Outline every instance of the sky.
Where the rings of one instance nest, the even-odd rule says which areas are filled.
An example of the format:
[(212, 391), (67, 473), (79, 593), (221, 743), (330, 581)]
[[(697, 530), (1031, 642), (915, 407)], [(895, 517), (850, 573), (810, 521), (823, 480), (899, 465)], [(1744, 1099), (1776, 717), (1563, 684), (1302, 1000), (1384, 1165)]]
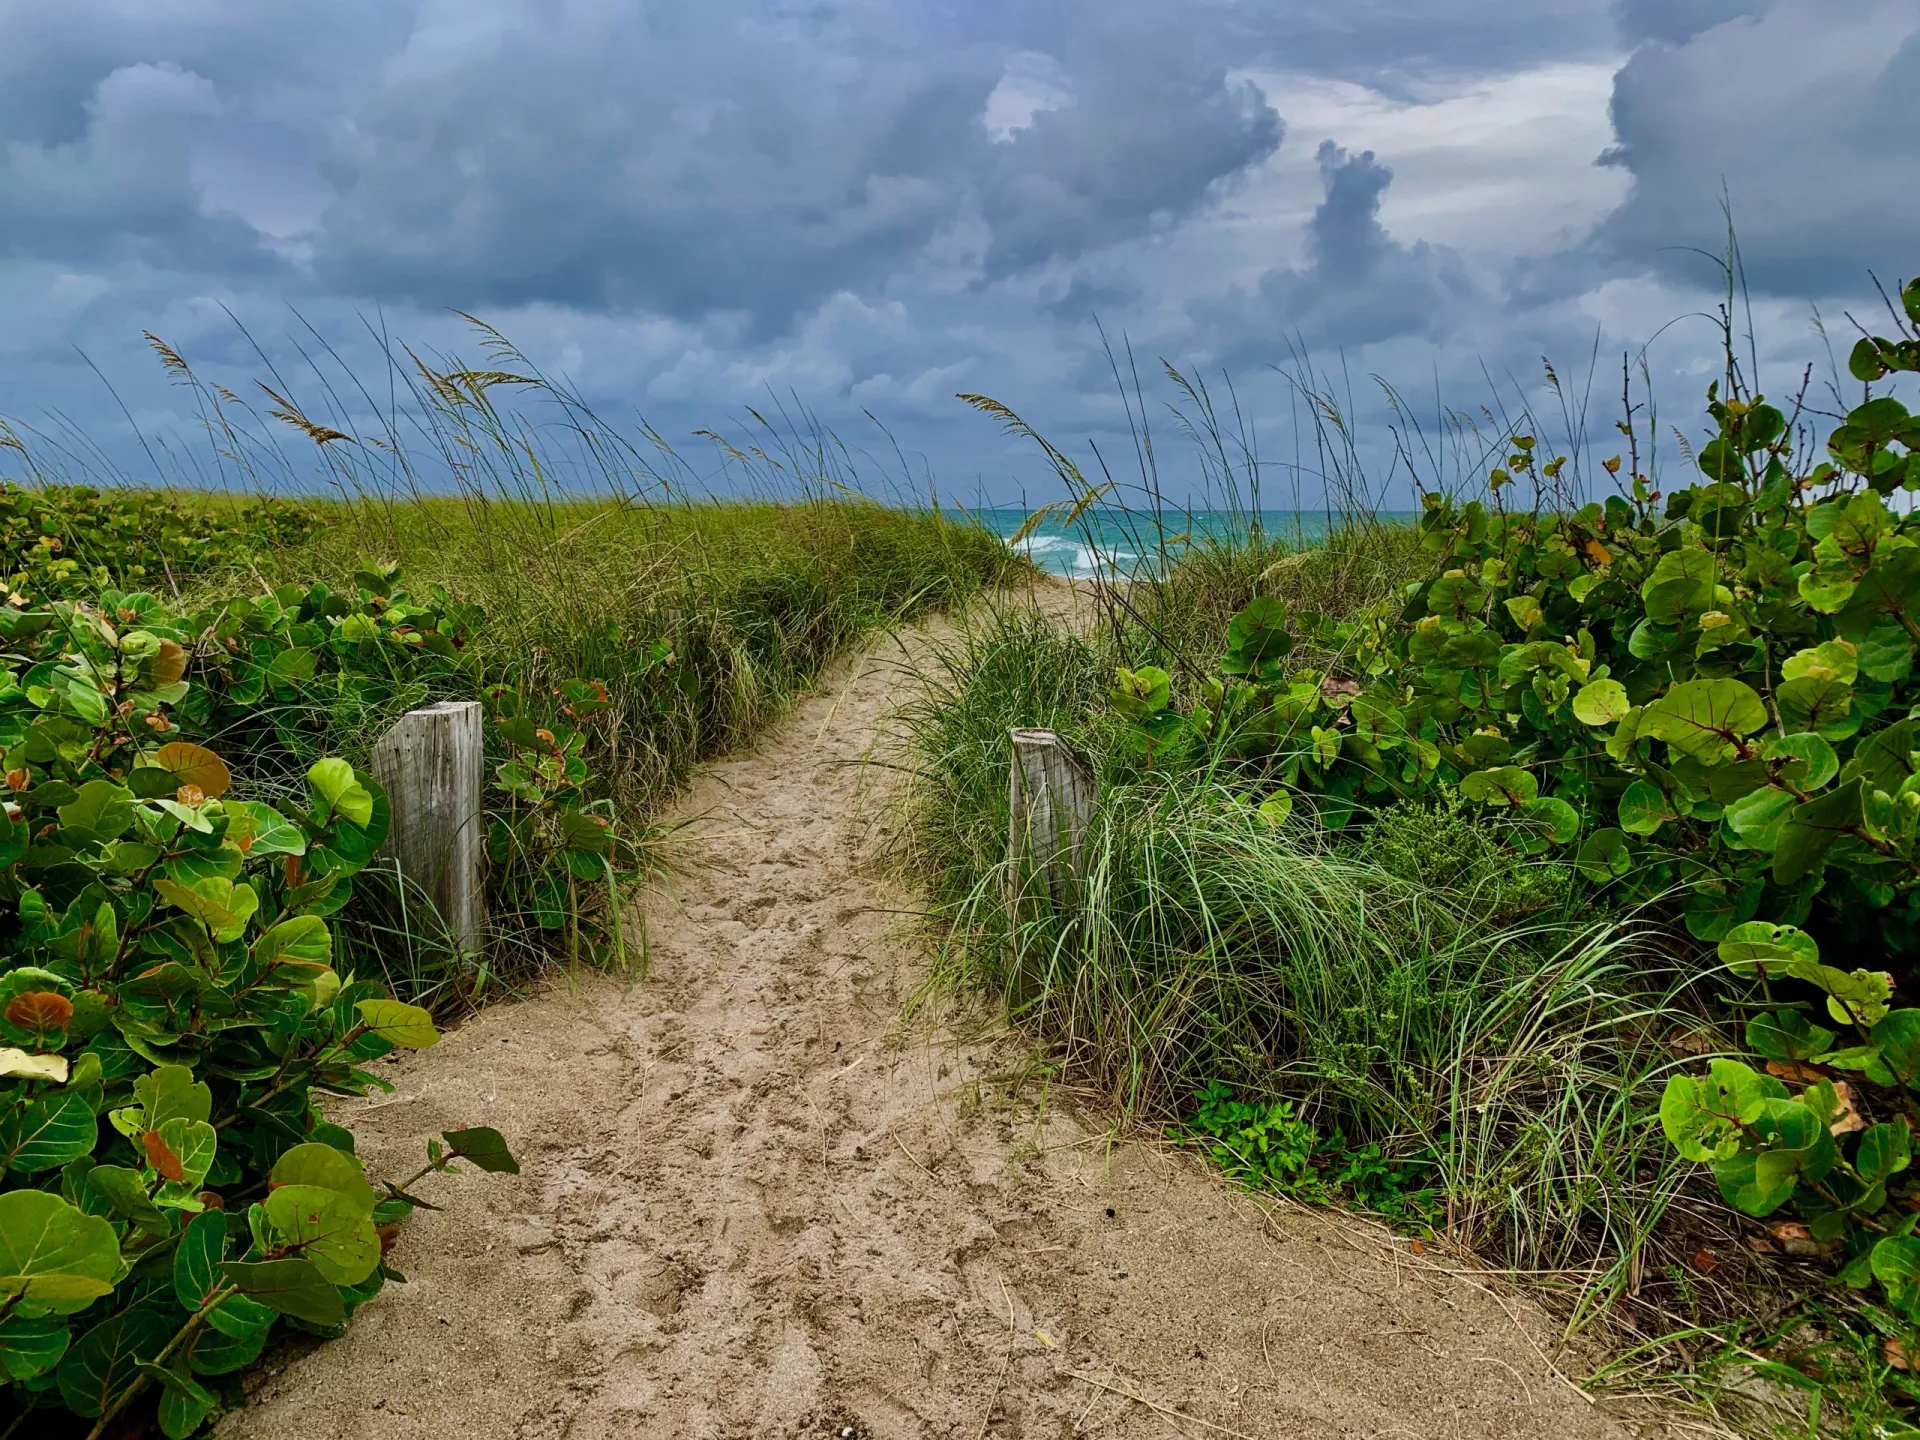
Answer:
[(983, 504), (1056, 496), (1037, 450), (954, 397), (991, 394), (1084, 464), (1137, 473), (1128, 415), (1145, 416), (1166, 489), (1203, 500), (1206, 471), (1183, 438), (1165, 362), (1235, 399), (1262, 456), (1266, 504), (1317, 503), (1324, 480), (1300, 406), (1302, 365), (1331, 381), (1377, 479), (1391, 472), (1387, 380), (1430, 429), (1440, 408), (1563, 412), (1544, 386), (1543, 356), (1600, 432), (1617, 414), (1622, 354), (1645, 361), (1664, 426), (1690, 427), (1721, 360), (1713, 323), (1730, 206), (1742, 257), (1741, 343), (1769, 391), (1790, 390), (1882, 312), (1872, 285), (1920, 272), (1920, 140), (1907, 81), (1920, 63), (1920, 0), (699, 0), (0, 0), (0, 411), (73, 456), (147, 480), (201, 445), (191, 400), (149, 353), (143, 332), (160, 335), (208, 379), (264, 404), (255, 382), (277, 374), (313, 414), (358, 434), (372, 398), (388, 392), (380, 335), (430, 355), (481, 356), (460, 311), (482, 318), (616, 424), (646, 423), (718, 485), (704, 429), (749, 436), (754, 412), (815, 416), (877, 481)]

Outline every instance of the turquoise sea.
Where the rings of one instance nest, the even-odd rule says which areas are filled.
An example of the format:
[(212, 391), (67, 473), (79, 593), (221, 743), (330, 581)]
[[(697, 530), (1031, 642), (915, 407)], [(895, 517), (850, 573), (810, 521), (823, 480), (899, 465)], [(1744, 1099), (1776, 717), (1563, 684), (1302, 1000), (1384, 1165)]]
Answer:
[[(1042, 570), (1066, 577), (1085, 578), (1097, 575), (1132, 575), (1164, 549), (1207, 539), (1224, 540), (1245, 537), (1254, 523), (1253, 512), (1242, 510), (1153, 511), (1103, 508), (1089, 511), (1069, 526), (1058, 513), (1050, 515), (1016, 544)], [(1258, 513), (1262, 533), (1297, 545), (1321, 540), (1340, 518), (1325, 511), (1272, 510)], [(971, 512), (985, 525), (1010, 541), (1028, 521), (1030, 511), (1018, 508), (997, 508)]]

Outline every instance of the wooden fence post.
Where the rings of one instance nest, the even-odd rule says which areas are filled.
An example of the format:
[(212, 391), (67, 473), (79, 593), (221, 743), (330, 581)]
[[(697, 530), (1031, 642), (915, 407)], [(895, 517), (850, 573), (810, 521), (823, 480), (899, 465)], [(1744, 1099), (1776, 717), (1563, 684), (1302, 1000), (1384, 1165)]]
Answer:
[[(1035, 903), (1045, 903), (1055, 914), (1068, 915), (1079, 909), (1085, 873), (1085, 838), (1097, 800), (1097, 783), (1079, 759), (1048, 729), (1012, 728), (1012, 755), (1009, 774), (1009, 841), (1008, 908), (1018, 934), (1023, 918)], [(1017, 939), (1012, 997), (1016, 1006), (1030, 999), (1039, 981)]]
[(484, 766), (482, 707), (478, 701), (448, 701), (413, 710), (398, 721), (375, 745), (372, 769), (391, 801), (392, 824), (385, 850), (397, 860), (402, 875), (429, 895), (453, 939), (470, 955), (484, 948), (484, 815), (482, 805)]

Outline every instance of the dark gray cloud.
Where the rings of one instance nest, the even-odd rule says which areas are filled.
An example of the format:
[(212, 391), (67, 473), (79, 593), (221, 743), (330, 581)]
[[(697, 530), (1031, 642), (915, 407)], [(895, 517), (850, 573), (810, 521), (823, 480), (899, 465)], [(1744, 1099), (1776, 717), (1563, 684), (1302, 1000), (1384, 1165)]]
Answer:
[(1632, 45), (1655, 41), (1678, 45), (1707, 30), (1734, 19), (1752, 17), (1767, 10), (1767, 0), (1616, 0), (1615, 13), (1622, 38)]
[(1920, 270), (1920, 131), (1912, 119), (1912, 77), (1920, 63), (1920, 0), (1774, 0), (1773, 4), (1695, 3), (1677, 7), (1650, 3), (1625, 7), (1654, 38), (1637, 48), (1616, 77), (1611, 110), (1618, 141), (1605, 158), (1632, 176), (1629, 198), (1601, 229), (1599, 243), (1616, 260), (1700, 279), (1709, 269), (1677, 246), (1725, 250), (1722, 192), (1730, 201), (1750, 282), (1770, 294), (1813, 297), (1857, 293), (1870, 267), (1889, 275)]
[[(1857, 296), (1870, 265), (1890, 275), (1920, 269), (1920, 135), (1904, 119), (1920, 49), (1920, 0), (731, 0), (333, 0), (315, 7), (215, 0), (0, 0), (0, 411), (60, 408), (126, 446), (119, 412), (72, 350), (84, 345), (145, 423), (192, 432), (180, 400), (140, 352), (139, 331), (157, 330), (239, 386), (260, 362), (228, 312), (297, 380), (310, 321), (357, 364), (378, 364), (361, 322), (440, 349), (465, 343), (446, 306), (486, 313), (599, 401), (634, 405), (678, 433), (773, 392), (798, 394), (830, 421), (870, 409), (902, 423), (947, 473), (1005, 464), (998, 435), (952, 401), (955, 389), (992, 391), (1062, 437), (1113, 426), (1119, 411), (1092, 317), (1137, 355), (1256, 369), (1298, 344), (1366, 367), (1459, 379), (1471, 399), (1483, 372), (1538, 374), (1538, 354), (1630, 345), (1699, 299), (1706, 266), (1675, 247), (1718, 247), (1723, 180), (1762, 303), (1797, 336), (1806, 300)], [(1671, 331), (1669, 369), (1691, 402), (1702, 346)], [(1612, 75), (1611, 143), (1601, 108)]]
[(1306, 225), (1306, 264), (1269, 269), (1252, 292), (1200, 303), (1195, 309), (1212, 348), (1227, 362), (1246, 362), (1263, 348), (1269, 357), (1291, 345), (1313, 350), (1362, 346), (1405, 337), (1432, 337), (1461, 309), (1493, 309), (1498, 298), (1480, 284), (1457, 253), (1425, 242), (1401, 243), (1390, 236), (1379, 217), (1394, 173), (1370, 151), (1351, 154), (1329, 139), (1315, 154), (1324, 196)]

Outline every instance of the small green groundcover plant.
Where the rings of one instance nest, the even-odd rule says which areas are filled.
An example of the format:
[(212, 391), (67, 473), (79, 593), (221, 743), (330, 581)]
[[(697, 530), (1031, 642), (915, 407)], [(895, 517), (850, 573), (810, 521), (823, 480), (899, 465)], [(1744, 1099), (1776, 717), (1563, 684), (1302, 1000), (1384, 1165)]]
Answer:
[(395, 1224), (421, 1202), (413, 1185), (462, 1161), (495, 1172), (517, 1168), (499, 1134), (487, 1129), (457, 1130), (432, 1143), (420, 1175), (377, 1185), (364, 1172), (349, 1132), (325, 1119), (318, 1100), (386, 1085), (365, 1067), (394, 1049), (432, 1045), (439, 1036), (426, 1010), (391, 999), (381, 985), (337, 972), (331, 923), (387, 832), (388, 806), (379, 787), (340, 758), (320, 757), (277, 803), (236, 798), (228, 764), (208, 746), (172, 738), (174, 719), (209, 703), (186, 676), (200, 645), (228, 646), (190, 633), (150, 596), (109, 593), (99, 607), (63, 601), (41, 610), (0, 609), (0, 1139), (0, 1356), (14, 1428), (100, 1436), (113, 1421), (148, 1417), (175, 1440), (195, 1432), (239, 1393), (234, 1378), (281, 1331), (331, 1336), (396, 1273), (385, 1263)]
[[(1920, 1070), (1920, 1010), (1894, 1007), (1920, 935), (1920, 512), (1888, 501), (1920, 490), (1920, 418), (1871, 385), (1894, 371), (1920, 371), (1920, 280), (1902, 290), (1902, 334), (1861, 340), (1849, 365), (1868, 393), (1813, 450), (1811, 412), (1746, 392), (1735, 369), (1708, 393), (1714, 436), (1690, 456), (1702, 477), (1663, 496), (1640, 470), (1632, 417), (1622, 423), (1634, 460), (1605, 504), (1557, 503), (1564, 459), (1545, 459), (1533, 437), (1516, 437), (1483, 502), (1428, 495), (1419, 527), (1431, 572), (1356, 620), (1339, 625), (1257, 598), (1233, 620), (1218, 671), (1178, 697), (1172, 676), (1154, 667), (1120, 671), (1111, 700), (1151, 765), (1234, 762), (1260, 812), (1279, 826), (1303, 796), (1325, 826), (1340, 827), (1357, 808), (1452, 791), (1501, 820), (1519, 853), (1563, 855), (1589, 880), (1639, 902), (1677, 896), (1684, 927), (1765, 998), (1744, 1032), (1761, 1070), (1731, 1059), (1670, 1081), (1661, 1118), (1680, 1154), (1711, 1165), (1728, 1202), (1759, 1217), (1791, 1206), (1841, 1260), (1840, 1279), (1884, 1300), (1879, 1321), (1911, 1341), (1920, 1316), (1920, 1192), (1909, 1167)], [(1302, 635), (1340, 662), (1325, 671), (1288, 665)], [(1848, 969), (1823, 960), (1823, 949), (1869, 962)], [(1510, 508), (1509, 498), (1530, 481), (1532, 505)]]
[(1430, 1158), (1390, 1158), (1376, 1142), (1353, 1148), (1339, 1129), (1325, 1136), (1284, 1099), (1257, 1104), (1237, 1097), (1225, 1082), (1214, 1082), (1194, 1095), (1195, 1112), (1190, 1119), (1172, 1127), (1172, 1137), (1193, 1144), (1248, 1189), (1269, 1191), (1308, 1203), (1337, 1205), (1384, 1216), (1402, 1227), (1430, 1233), (1438, 1219), (1439, 1195)]

